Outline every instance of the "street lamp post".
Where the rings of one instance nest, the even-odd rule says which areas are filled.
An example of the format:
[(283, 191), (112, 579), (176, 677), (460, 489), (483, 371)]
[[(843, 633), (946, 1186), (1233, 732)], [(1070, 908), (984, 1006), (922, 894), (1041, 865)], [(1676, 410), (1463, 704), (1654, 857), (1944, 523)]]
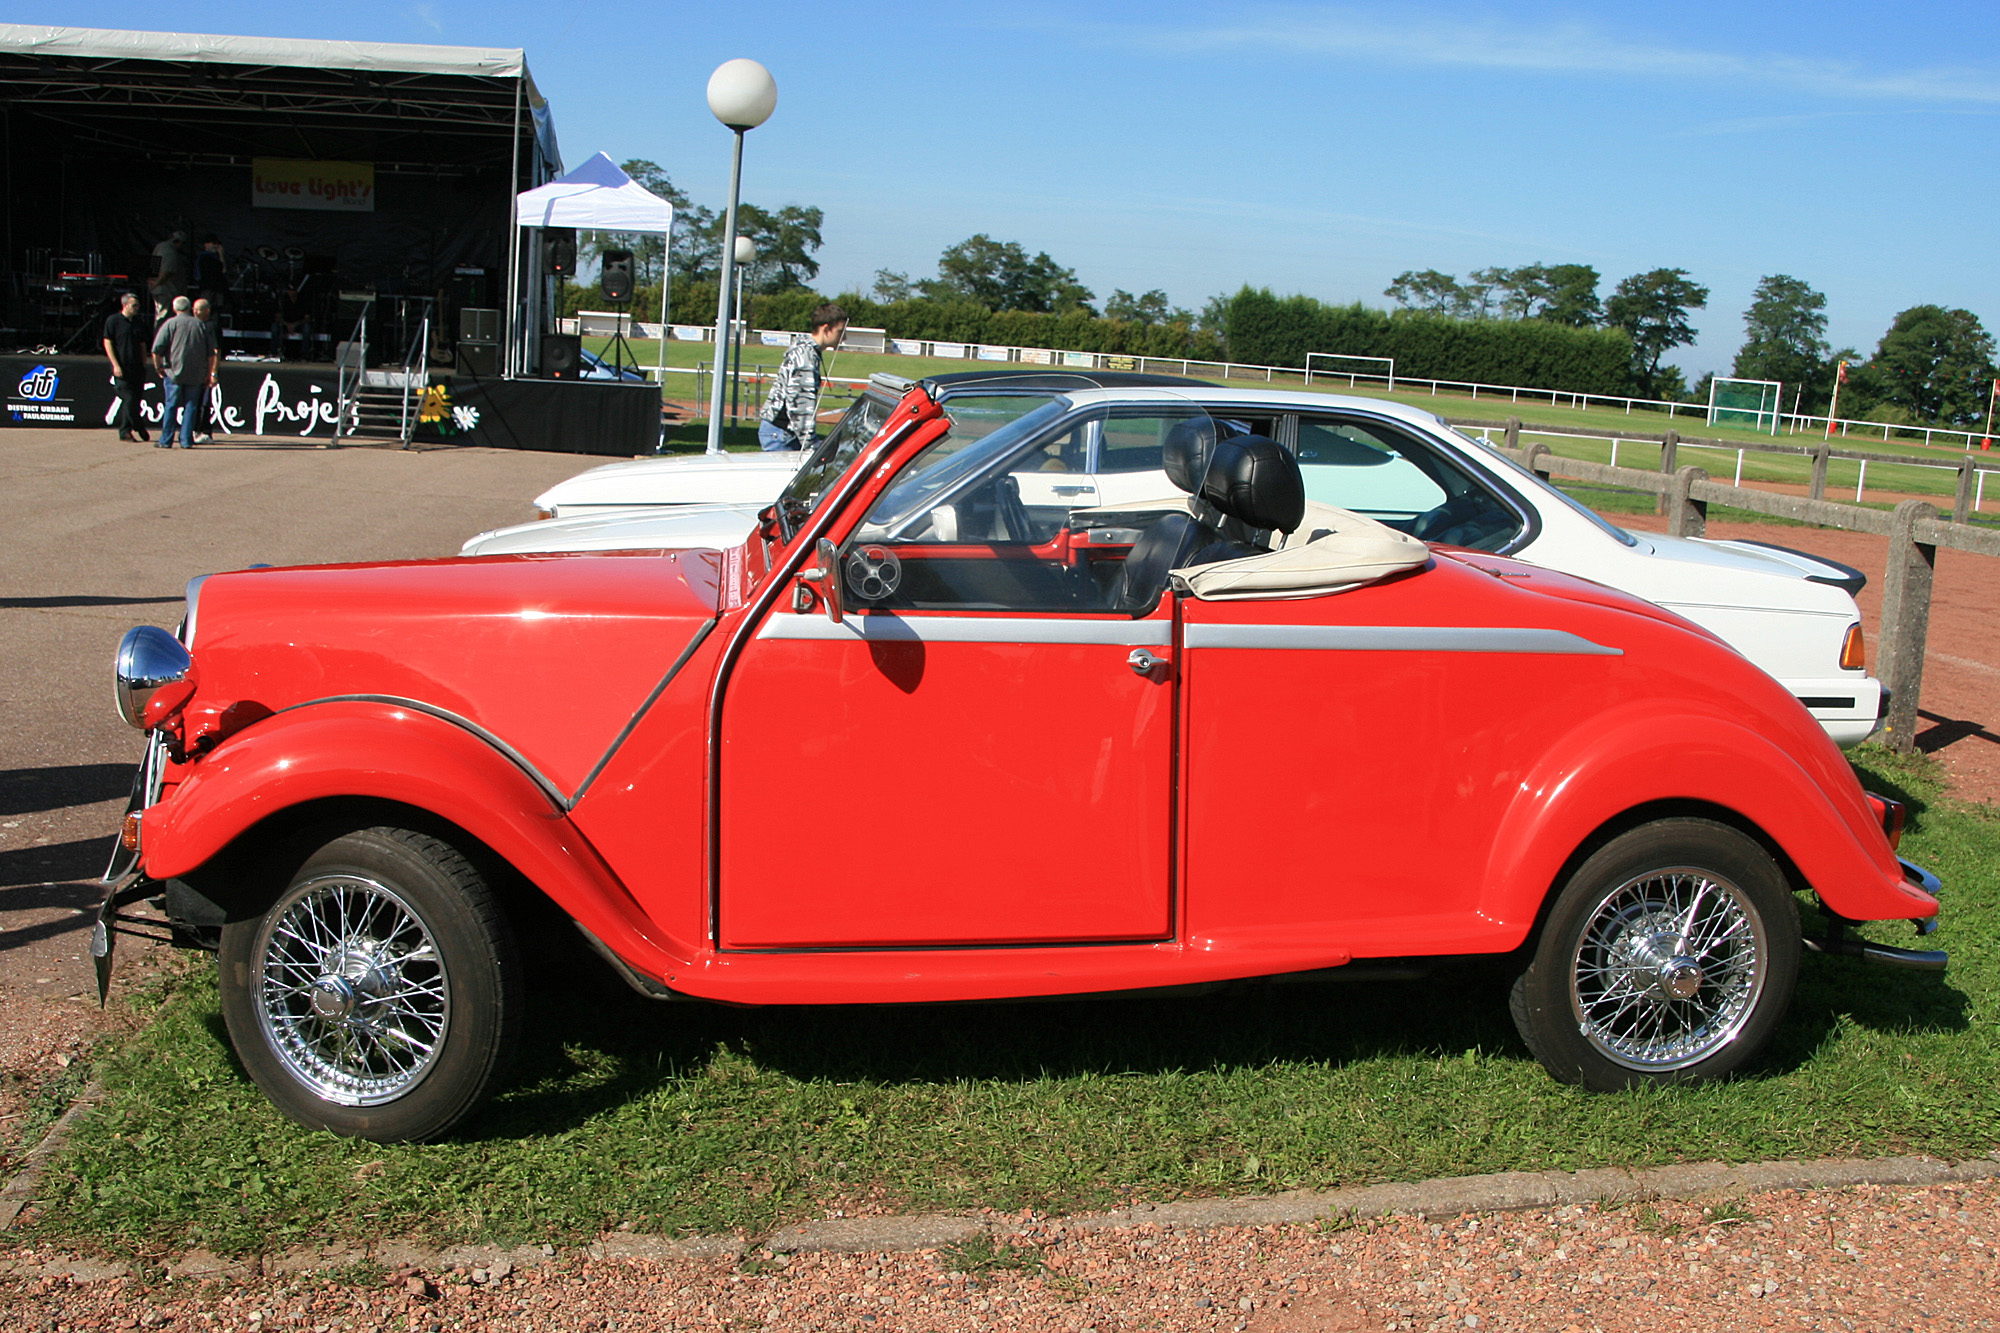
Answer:
[(743, 297), (744, 271), (756, 258), (756, 246), (748, 237), (736, 236), (734, 243), (734, 257), (736, 266), (734, 320), (736, 330), (734, 340), (734, 359), (731, 373), (732, 419), (740, 420), (739, 398), (741, 387), (741, 356), (747, 331), (747, 315)]
[(776, 84), (768, 70), (756, 61), (740, 58), (725, 62), (713, 72), (707, 86), (707, 100), (712, 114), (735, 134), (730, 183), (723, 240), (714, 363), (717, 371), (712, 384), (707, 452), (712, 455), (722, 453), (723, 378), (721, 372), (728, 347), (731, 287), (735, 274), (736, 226), (744, 134), (765, 122), (775, 108)]

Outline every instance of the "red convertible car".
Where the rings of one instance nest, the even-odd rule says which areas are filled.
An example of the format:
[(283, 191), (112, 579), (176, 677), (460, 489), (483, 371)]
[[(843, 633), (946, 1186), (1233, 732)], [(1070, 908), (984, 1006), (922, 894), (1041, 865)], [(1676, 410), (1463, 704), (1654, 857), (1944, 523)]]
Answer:
[[(1859, 920), (1936, 921), (1936, 880), (1895, 856), (1901, 807), (1863, 793), (1839, 751), (1794, 697), (1715, 638), (1653, 605), (1577, 578), (1479, 553), (1436, 549), (1360, 516), (1308, 502), (1291, 454), (1166, 390), (1115, 406), (1098, 430), (1159, 441), (1176, 494), (1121, 507), (1029, 512), (1020, 488), (1080, 427), (1061, 396), (999, 425), (966, 426), (919, 385), (872, 437), (831, 436), (738, 549), (518, 556), (235, 572), (195, 581), (179, 636), (142, 626), (120, 645), (119, 707), (150, 739), (96, 933), (102, 985), (112, 937), (153, 901), (179, 942), (218, 949), (224, 1016), (243, 1065), (278, 1106), (302, 1124), (384, 1141), (442, 1135), (490, 1090), (522, 1022), (520, 938), (558, 908), (634, 987), (658, 998), (765, 1004), (965, 1001), (1205, 984), (1443, 956), (1502, 955), (1518, 960), (1511, 1007), (1525, 1042), (1555, 1078), (1601, 1089), (1721, 1077), (1752, 1059), (1784, 1016), (1805, 947), (1936, 968), (1944, 955), (1866, 943), (1845, 933)], [(1813, 894), (1828, 924), (1805, 937), (1795, 893)]]

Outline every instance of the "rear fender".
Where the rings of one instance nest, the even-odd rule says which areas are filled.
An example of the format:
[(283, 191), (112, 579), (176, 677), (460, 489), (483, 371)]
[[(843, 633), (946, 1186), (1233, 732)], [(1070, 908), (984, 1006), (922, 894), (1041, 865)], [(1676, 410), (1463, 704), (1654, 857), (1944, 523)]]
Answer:
[(1849, 793), (1830, 794), (1782, 748), (1741, 725), (1716, 716), (1628, 717), (1595, 720), (1552, 747), (1516, 795), (1495, 840), (1487, 868), (1484, 913), (1517, 927), (1524, 940), (1570, 857), (1599, 831), (1633, 810), (1658, 803), (1698, 803), (1727, 810), (1752, 826), (1788, 858), (1815, 893), (1835, 912), (1854, 920), (1919, 919), (1936, 914), (1936, 900), (1907, 883), (1884, 835), (1868, 820), (1860, 788), (1849, 778), (1856, 810), (1844, 815), (1834, 802)]
[(143, 869), (155, 881), (186, 875), (223, 853), (256, 826), (291, 809), (338, 798), (370, 798), (416, 807), (463, 829), (504, 860), (641, 972), (662, 976), (686, 962), (692, 951), (663, 935), (568, 817), (560, 797), (495, 745), (464, 727), (415, 709), (375, 701), (337, 701), (280, 712), (238, 733), (182, 772), (180, 784), (143, 815)]

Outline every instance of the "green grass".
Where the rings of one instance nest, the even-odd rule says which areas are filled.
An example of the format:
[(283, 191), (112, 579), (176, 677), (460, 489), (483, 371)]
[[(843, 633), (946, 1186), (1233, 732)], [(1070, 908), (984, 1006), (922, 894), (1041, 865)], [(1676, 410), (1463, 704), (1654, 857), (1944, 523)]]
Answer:
[[(1511, 1030), (1500, 969), (1480, 965), (1418, 982), (1263, 988), (1214, 996), (1008, 1005), (740, 1010), (578, 994), (573, 978), (536, 1001), (523, 1055), (500, 1095), (448, 1143), (389, 1148), (304, 1132), (284, 1121), (246, 1080), (224, 1040), (209, 968), (192, 969), (154, 1023), (103, 1066), (108, 1100), (84, 1122), (43, 1189), (41, 1220), (3, 1244), (94, 1246), (143, 1255), (199, 1244), (227, 1253), (397, 1234), (432, 1240), (575, 1241), (624, 1222), (654, 1233), (759, 1230), (841, 1207), (1052, 1209), (1505, 1170), (1922, 1152), (1946, 1156), (1992, 1153), (2000, 1135), (2000, 813), (1944, 800), (1930, 764), (1871, 749), (1860, 754), (1870, 786), (1909, 798), (1914, 815), (1904, 852), (1943, 876), (1950, 971), (1922, 975), (1807, 954), (1797, 1000), (1775, 1048), (1749, 1076), (1724, 1086), (1592, 1097), (1548, 1080)], [(1908, 927), (1880, 928), (1881, 939), (1908, 944)]]

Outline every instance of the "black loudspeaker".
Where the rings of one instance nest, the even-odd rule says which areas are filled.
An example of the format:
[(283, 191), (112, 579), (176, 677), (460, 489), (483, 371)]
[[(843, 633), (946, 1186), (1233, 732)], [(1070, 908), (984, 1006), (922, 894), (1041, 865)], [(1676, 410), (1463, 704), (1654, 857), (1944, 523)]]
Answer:
[(581, 336), (574, 334), (547, 334), (542, 337), (540, 368), (543, 377), (557, 379), (578, 379), (581, 373)]
[(499, 340), (499, 310), (464, 307), (459, 310), (459, 341), (497, 344)]
[(455, 370), (458, 375), (476, 378), (493, 378), (499, 375), (499, 347), (497, 343), (479, 343), (462, 340), (457, 344)]
[(499, 373), (500, 312), (496, 309), (465, 307), (459, 310), (459, 329), (456, 344), (456, 370), (458, 374), (480, 378), (491, 378)]
[(542, 235), (543, 266), (545, 275), (570, 279), (575, 273), (577, 253), (576, 229), (572, 227), (544, 228)]
[(621, 303), (630, 301), (634, 295), (635, 281), (633, 252), (621, 249), (604, 251), (601, 258), (600, 286), (604, 296), (608, 301)]

